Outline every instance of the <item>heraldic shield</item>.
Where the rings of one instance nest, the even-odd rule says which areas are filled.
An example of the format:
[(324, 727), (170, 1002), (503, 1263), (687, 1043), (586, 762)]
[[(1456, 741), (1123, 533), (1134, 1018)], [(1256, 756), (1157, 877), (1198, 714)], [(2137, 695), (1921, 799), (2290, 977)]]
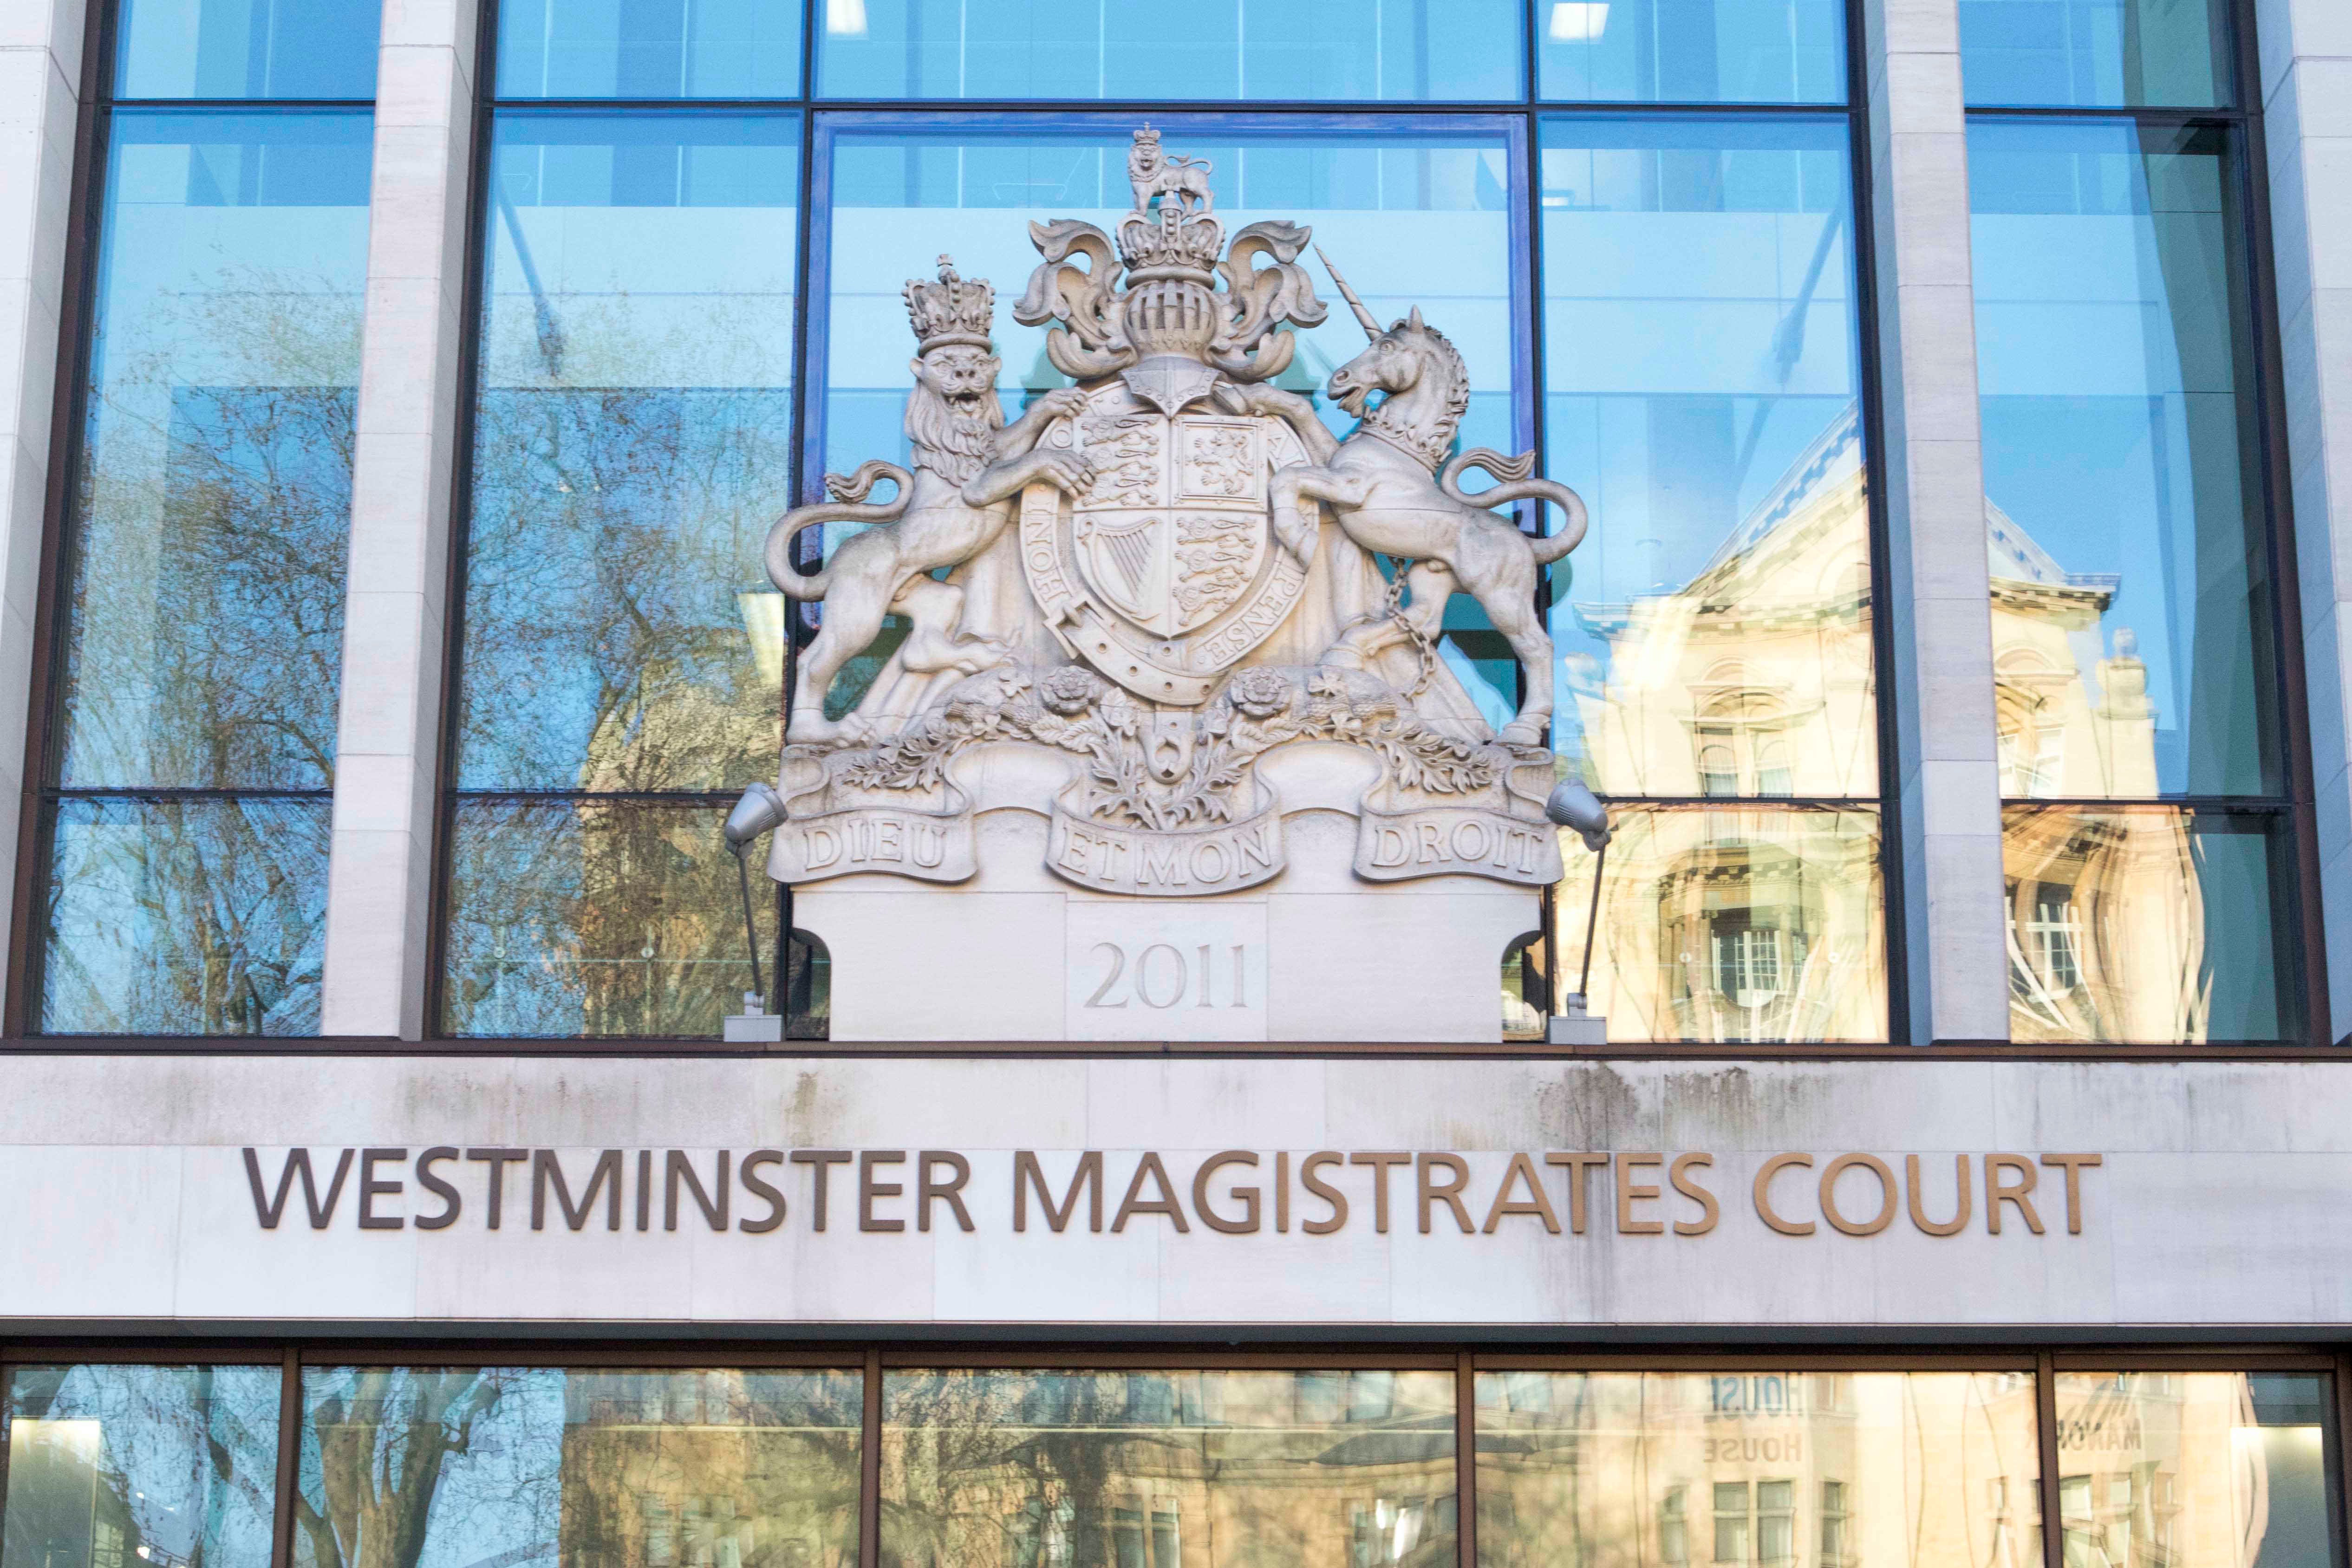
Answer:
[(1029, 584), (1050, 623), (1072, 653), (1135, 695), (1162, 706), (1198, 707), (1217, 690), (1217, 677), (1281, 625), (1298, 599), (1307, 572), (1274, 538), (1268, 484), (1275, 470), (1307, 460), (1304, 447), (1287, 425), (1273, 415), (1227, 414), (1197, 405), (1171, 415), (1114, 380), (1093, 390), (1084, 412), (1048, 429), (1043, 445), (1082, 453), (1091, 476), (1075, 497), (1051, 483), (1032, 484), (1020, 501), (1021, 555)]

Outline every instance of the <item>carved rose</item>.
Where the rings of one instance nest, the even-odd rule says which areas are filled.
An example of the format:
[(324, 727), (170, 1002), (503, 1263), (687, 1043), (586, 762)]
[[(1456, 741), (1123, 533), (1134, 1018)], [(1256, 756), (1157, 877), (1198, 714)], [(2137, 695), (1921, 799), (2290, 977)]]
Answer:
[(1081, 667), (1071, 665), (1058, 668), (1043, 677), (1037, 685), (1045, 706), (1058, 716), (1071, 717), (1084, 713), (1096, 698), (1098, 688), (1097, 679)]
[(1290, 706), (1293, 685), (1285, 674), (1276, 669), (1258, 667), (1243, 670), (1236, 674), (1227, 687), (1227, 697), (1234, 706), (1252, 718), (1265, 719), (1282, 712)]

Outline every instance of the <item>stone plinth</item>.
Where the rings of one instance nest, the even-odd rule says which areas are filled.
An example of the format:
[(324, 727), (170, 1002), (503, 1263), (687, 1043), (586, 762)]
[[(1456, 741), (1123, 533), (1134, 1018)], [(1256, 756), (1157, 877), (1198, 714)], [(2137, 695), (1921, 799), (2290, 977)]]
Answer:
[(796, 888), (793, 924), (824, 942), (832, 966), (832, 1039), (846, 1042), (1176, 1040), (1495, 1042), (1501, 1034), (1499, 969), (1506, 946), (1540, 923), (1538, 891), (1458, 873), (1373, 883), (1354, 873), (1360, 824), (1354, 807), (1378, 766), (1369, 755), (1342, 747), (1296, 747), (1265, 759), (1260, 773), (1280, 800), (1283, 870), (1260, 885), (1213, 896), (1123, 896), (1092, 893), (1048, 869), (1049, 815), (1032, 803), (1051, 799), (1073, 762), (1023, 746), (985, 747), (958, 767), (957, 780), (974, 798), (974, 875), (946, 886), (883, 873), (838, 876)]

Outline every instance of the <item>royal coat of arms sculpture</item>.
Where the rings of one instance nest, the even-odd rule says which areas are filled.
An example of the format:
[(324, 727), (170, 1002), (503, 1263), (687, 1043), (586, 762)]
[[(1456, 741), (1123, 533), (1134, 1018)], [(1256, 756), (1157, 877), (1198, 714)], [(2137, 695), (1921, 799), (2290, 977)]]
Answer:
[[(1227, 239), (1202, 162), (1167, 155), (1146, 129), (1129, 156), (1135, 205), (1113, 235), (1077, 219), (1031, 225), (1042, 258), (1013, 315), (1046, 327), (1049, 360), (1076, 384), (1045, 393), (1008, 423), (998, 404), (991, 285), (958, 276), (950, 261), (904, 290), (919, 348), (905, 419), (912, 468), (871, 461), (774, 526), (766, 563), (780, 591), (824, 606), (790, 694), (772, 874), (795, 885), (860, 873), (959, 883), (980, 870), (976, 818), (1012, 798), (1045, 820), (1042, 862), (1062, 883), (1108, 894), (1199, 898), (1270, 883), (1286, 871), (1285, 817), (1306, 805), (1355, 818), (1352, 874), (1367, 883), (1457, 874), (1530, 886), (1558, 880), (1560, 855), (1541, 808), (1555, 774), (1544, 731), (1551, 711), (1551, 650), (1536, 609), (1537, 567), (1572, 549), (1586, 528), (1585, 507), (1568, 487), (1531, 475), (1532, 457), (1453, 449), (1470, 386), (1462, 355), (1417, 309), (1383, 328), (1331, 272), (1370, 341), (1328, 380), (1328, 395), (1360, 423), (1341, 440), (1305, 398), (1269, 383), (1291, 364), (1299, 327), (1326, 319), (1305, 264), (1310, 231), (1291, 222), (1255, 222)], [(1520, 661), (1524, 699), (1496, 734), (1438, 652), (1441, 616), (1452, 592), (1473, 594)], [(845, 663), (871, 647), (891, 613), (908, 628), (854, 710), (828, 717), (825, 699)], [(795, 565), (792, 541), (805, 528), (862, 522), (813, 576)], [(1495, 509), (1528, 498), (1559, 507), (1559, 532), (1533, 538)], [(1459, 486), (1472, 468), (1496, 481), (1475, 495)]]

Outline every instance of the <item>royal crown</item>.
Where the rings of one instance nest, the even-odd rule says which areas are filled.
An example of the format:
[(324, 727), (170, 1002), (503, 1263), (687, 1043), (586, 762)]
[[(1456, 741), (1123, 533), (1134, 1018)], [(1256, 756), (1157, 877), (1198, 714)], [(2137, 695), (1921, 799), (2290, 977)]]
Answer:
[(950, 256), (942, 254), (939, 258), (939, 280), (935, 284), (910, 278), (903, 289), (911, 325), (919, 341), (919, 354), (944, 345), (961, 344), (987, 349), (992, 346), (993, 288), (987, 279), (963, 279), (954, 270)]
[(1118, 246), (1130, 278), (1139, 282), (1177, 277), (1211, 284), (1225, 240), (1222, 225), (1213, 217), (1187, 211), (1177, 202), (1164, 198), (1153, 213), (1130, 214), (1118, 228)]

